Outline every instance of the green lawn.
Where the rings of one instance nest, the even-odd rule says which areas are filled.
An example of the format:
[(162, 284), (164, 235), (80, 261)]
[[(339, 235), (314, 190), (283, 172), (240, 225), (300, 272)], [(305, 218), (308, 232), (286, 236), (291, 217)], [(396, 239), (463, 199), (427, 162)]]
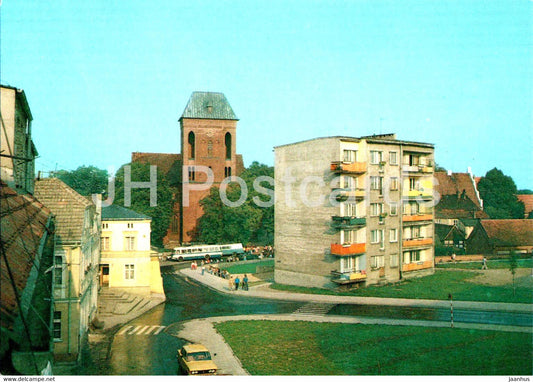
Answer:
[[(450, 262), (444, 263), (437, 263), (436, 266), (437, 268), (456, 269), (469, 269), (480, 270), (482, 266), (482, 262), (480, 261), (478, 262), (458, 262), (454, 264)], [(488, 269), (509, 269), (509, 260), (488, 260)], [(517, 262), (517, 268), (533, 268), (533, 259), (518, 259)]]
[(436, 271), (434, 275), (402, 281), (403, 282), (381, 286), (372, 286), (341, 292), (317, 288), (309, 288), (278, 284), (272, 284), (271, 288), (293, 292), (323, 294), (348, 295), (355, 296), (424, 299), (447, 300), (450, 292), (455, 300), (497, 302), (533, 303), (533, 288), (525, 286), (517, 287), (515, 296), (511, 285), (495, 286), (482, 285), (466, 281), (475, 276), (476, 272), (462, 271)]
[(216, 324), (216, 329), (222, 334), (244, 366), (253, 375), (532, 375), (532, 334), (475, 330), (402, 326), (320, 323), (313, 322), (251, 321), (233, 321)]
[(228, 263), (220, 263), (218, 267), (226, 269), (229, 273), (234, 274), (241, 274), (246, 273), (251, 274), (256, 273), (257, 266), (274, 266), (274, 260), (265, 260), (258, 262), (250, 262)]

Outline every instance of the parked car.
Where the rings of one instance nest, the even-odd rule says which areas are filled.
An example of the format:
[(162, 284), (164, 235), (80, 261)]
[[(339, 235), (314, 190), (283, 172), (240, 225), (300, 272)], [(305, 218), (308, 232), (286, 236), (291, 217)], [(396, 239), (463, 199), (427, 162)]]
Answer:
[(180, 372), (184, 374), (190, 375), (209, 374), (213, 375), (217, 373), (218, 367), (214, 362), (208, 349), (204, 346), (200, 344), (187, 344), (177, 351), (177, 358)]

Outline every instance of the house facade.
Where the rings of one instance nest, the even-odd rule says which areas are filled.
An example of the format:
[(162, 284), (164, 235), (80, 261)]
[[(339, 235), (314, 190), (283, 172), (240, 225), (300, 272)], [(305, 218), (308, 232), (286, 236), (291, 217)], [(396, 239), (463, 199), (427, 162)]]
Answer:
[(56, 218), (56, 227), (53, 274), (54, 282), (54, 302), (53, 323), (54, 355), (56, 361), (74, 362), (79, 360), (82, 344), (86, 337), (89, 325), (96, 316), (97, 310), (98, 276), (100, 252), (100, 214), (92, 200), (79, 194), (60, 180), (55, 178), (48, 178), (35, 181), (35, 197), (52, 211)]
[(0, 138), (0, 163), (1, 179), (10, 187), (18, 192), (33, 193), (34, 167), (34, 159), (38, 154), (32, 139), (32, 123), (33, 117), (24, 91), (16, 88), (2, 85), (0, 88), (0, 121), (1, 125)]
[(279, 283), (325, 288), (333, 285), (360, 286), (397, 281), (401, 279), (434, 273), (433, 220), (433, 145), (429, 144), (397, 140), (394, 134), (360, 137), (328, 137), (275, 147), (275, 244), (276, 250), (275, 281)]
[(210, 187), (204, 186), (208, 180), (207, 172), (212, 173), (211, 186), (218, 187), (225, 178), (239, 175), (244, 169), (242, 156), (236, 152), (238, 119), (228, 101), (223, 93), (209, 92), (193, 92), (179, 120), (180, 124), (181, 147), (180, 154), (132, 153), (132, 162), (148, 163), (157, 166), (159, 171), (163, 171), (173, 188), (175, 201), (172, 213), (172, 218), (164, 242), (166, 248), (172, 248), (179, 244), (194, 241), (197, 227), (197, 221), (204, 214), (199, 201), (209, 194)]
[(163, 283), (160, 271), (158, 255), (151, 250), (150, 242), (151, 228), (151, 218), (126, 208), (115, 205), (102, 207), (101, 255), (99, 276), (100, 286), (104, 287), (124, 289), (132, 293), (144, 295), (156, 295), (164, 297)]

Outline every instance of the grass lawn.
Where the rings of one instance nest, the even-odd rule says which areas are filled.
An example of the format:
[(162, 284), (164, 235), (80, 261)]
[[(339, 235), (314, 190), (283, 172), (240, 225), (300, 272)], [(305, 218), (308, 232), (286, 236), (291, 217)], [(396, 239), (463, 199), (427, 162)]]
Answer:
[(532, 375), (533, 338), (532, 334), (460, 329), (401, 326), (321, 323), (314, 322), (250, 321), (233, 321), (216, 324), (216, 329), (222, 334), (244, 366), (253, 375)]
[(258, 262), (252, 262), (250, 263), (246, 262), (242, 262), (234, 264), (230, 263), (223, 264), (219, 264), (219, 267), (226, 269), (229, 273), (234, 274), (241, 274), (246, 273), (250, 274), (256, 273), (257, 266), (274, 266), (274, 259), (270, 260), (266, 260)]
[(323, 294), (347, 295), (356, 296), (379, 297), (446, 300), (451, 292), (455, 300), (473, 301), (528, 303), (533, 303), (533, 290), (529, 287), (517, 287), (514, 296), (512, 285), (494, 286), (478, 284), (466, 281), (476, 275), (476, 273), (462, 270), (454, 271), (437, 271), (434, 275), (402, 281), (403, 282), (382, 286), (371, 286), (343, 292), (318, 288), (309, 288), (278, 284), (272, 284), (271, 288), (293, 292)]
[[(482, 260), (477, 262), (458, 262), (454, 264), (450, 262), (444, 263), (437, 263), (436, 266), (437, 268), (456, 269), (469, 269), (480, 270), (482, 266)], [(509, 260), (488, 260), (488, 269), (509, 269)], [(517, 268), (533, 268), (533, 259), (518, 259), (517, 262)]]

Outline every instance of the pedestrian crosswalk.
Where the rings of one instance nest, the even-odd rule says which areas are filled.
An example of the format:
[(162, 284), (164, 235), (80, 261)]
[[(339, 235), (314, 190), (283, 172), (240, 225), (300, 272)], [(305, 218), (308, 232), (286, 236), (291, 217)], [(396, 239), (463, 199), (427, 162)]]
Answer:
[(151, 325), (136, 325), (138, 326), (131, 325), (127, 325), (122, 328), (116, 335), (157, 335), (161, 333), (167, 326)]
[(318, 303), (309, 302), (303, 305), (293, 312), (293, 314), (304, 315), (326, 315), (336, 304)]

